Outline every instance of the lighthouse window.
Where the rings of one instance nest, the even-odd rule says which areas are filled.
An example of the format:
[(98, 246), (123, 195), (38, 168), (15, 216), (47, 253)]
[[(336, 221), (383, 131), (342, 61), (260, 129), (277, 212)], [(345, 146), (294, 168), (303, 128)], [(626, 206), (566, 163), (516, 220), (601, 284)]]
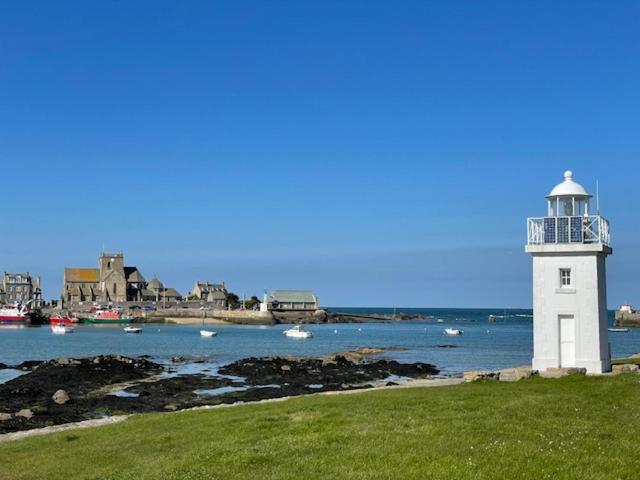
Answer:
[(572, 287), (571, 269), (560, 269), (560, 283), (561, 287)]
[(561, 214), (565, 216), (572, 216), (574, 215), (573, 206), (573, 199), (565, 199), (561, 200)]

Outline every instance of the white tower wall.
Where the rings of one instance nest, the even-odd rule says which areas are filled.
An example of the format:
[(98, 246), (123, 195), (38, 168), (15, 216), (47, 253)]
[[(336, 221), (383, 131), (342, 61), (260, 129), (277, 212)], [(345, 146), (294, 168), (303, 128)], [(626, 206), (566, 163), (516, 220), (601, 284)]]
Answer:
[[(586, 368), (588, 373), (602, 373), (610, 370), (610, 356), (607, 333), (607, 327), (605, 255), (611, 250), (601, 245), (563, 245), (561, 251), (551, 246), (530, 247), (526, 248), (533, 256), (534, 353), (532, 368), (539, 370), (557, 367), (571, 367)], [(560, 272), (563, 268), (571, 271), (572, 286), (568, 288), (561, 285)]]

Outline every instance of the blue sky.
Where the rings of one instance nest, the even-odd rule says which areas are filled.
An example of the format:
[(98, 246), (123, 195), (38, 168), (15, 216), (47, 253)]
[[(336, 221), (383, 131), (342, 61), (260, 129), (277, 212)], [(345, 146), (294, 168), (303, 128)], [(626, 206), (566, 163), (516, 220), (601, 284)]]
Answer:
[(569, 167), (590, 191), (600, 182), (602, 213), (612, 221), (614, 252), (608, 264), (610, 306), (627, 300), (640, 305), (638, 197), (640, 41), (637, 31), (638, 2), (203, 2), (5, 2), (0, 2), (0, 152), (4, 227), (0, 240), (0, 270), (36, 272), (42, 275), (46, 298), (59, 296), (63, 266), (94, 266), (101, 249), (125, 252), (127, 264), (137, 265), (149, 279), (156, 273), (165, 283), (186, 293), (195, 279), (224, 280), (237, 294), (259, 294), (265, 289), (289, 288), (314, 289), (325, 305), (529, 307), (531, 303), (531, 260), (523, 251), (526, 217), (545, 214), (545, 196)]

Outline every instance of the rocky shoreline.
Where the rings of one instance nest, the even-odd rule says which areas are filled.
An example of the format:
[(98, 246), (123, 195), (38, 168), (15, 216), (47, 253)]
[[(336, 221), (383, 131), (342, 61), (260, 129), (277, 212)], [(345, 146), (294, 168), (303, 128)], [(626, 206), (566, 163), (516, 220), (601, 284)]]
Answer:
[[(379, 357), (383, 349), (360, 348), (354, 351), (340, 353), (320, 358), (312, 357), (263, 357), (242, 359), (219, 368), (204, 369), (202, 373), (188, 374), (181, 373), (175, 364), (165, 365), (153, 362), (144, 357), (133, 358), (116, 355), (106, 355), (75, 359), (68, 358), (46, 361), (29, 361), (13, 366), (0, 366), (29, 372), (0, 385), (0, 434), (131, 413), (172, 411), (200, 406), (225, 404), (301, 395), (317, 392), (361, 389), (379, 385), (391, 385), (399, 378), (428, 378), (439, 373), (435, 366), (424, 363), (405, 364)], [(184, 359), (173, 359), (179, 363)]]

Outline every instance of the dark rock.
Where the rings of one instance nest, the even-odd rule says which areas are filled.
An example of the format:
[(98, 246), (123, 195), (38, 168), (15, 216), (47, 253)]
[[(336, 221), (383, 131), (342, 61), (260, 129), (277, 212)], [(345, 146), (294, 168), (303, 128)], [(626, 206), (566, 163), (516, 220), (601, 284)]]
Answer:
[(10, 368), (12, 368), (25, 371), (30, 370), (31, 370), (46, 362), (39, 360), (29, 360), (21, 363), (12, 367)]
[[(0, 385), (0, 404), (5, 411), (16, 412), (28, 404), (32, 415), (11, 416), (0, 423), (0, 433), (15, 431), (77, 421), (122, 412), (130, 413), (175, 410), (204, 405), (228, 404), (240, 401), (253, 401), (325, 391), (367, 388), (374, 382), (383, 382), (392, 375), (419, 378), (427, 377), (439, 372), (432, 364), (403, 364), (389, 360), (369, 360), (368, 355), (378, 355), (379, 350), (361, 349), (353, 360), (346, 353), (332, 356), (330, 363), (320, 358), (265, 357), (240, 360), (219, 369), (220, 374), (247, 378), (243, 382), (224, 377), (206, 375), (201, 373), (188, 375), (152, 376), (158, 373), (171, 370), (145, 359), (106, 355), (82, 359), (64, 359), (41, 362), (30, 372)], [(112, 391), (122, 389), (123, 382), (128, 385), (123, 392), (136, 395), (114, 395)], [(210, 395), (194, 393), (202, 390), (212, 390)], [(216, 391), (222, 387), (232, 387), (227, 390)], [(74, 401), (66, 401), (64, 393)]]
[(423, 378), (440, 372), (432, 365), (420, 363), (410, 364), (403, 364), (390, 360), (382, 360), (360, 363), (353, 362), (343, 356), (335, 355), (330, 362), (326, 362), (321, 359), (309, 358), (287, 358), (281, 357), (251, 358), (235, 362), (219, 369), (220, 374), (246, 377), (246, 382), (252, 385), (282, 384), (282, 373), (286, 372), (287, 383), (294, 386), (305, 386), (311, 384), (319, 384), (342, 388), (344, 384), (350, 385), (379, 380), (383, 380), (391, 375), (405, 376), (416, 378)]

